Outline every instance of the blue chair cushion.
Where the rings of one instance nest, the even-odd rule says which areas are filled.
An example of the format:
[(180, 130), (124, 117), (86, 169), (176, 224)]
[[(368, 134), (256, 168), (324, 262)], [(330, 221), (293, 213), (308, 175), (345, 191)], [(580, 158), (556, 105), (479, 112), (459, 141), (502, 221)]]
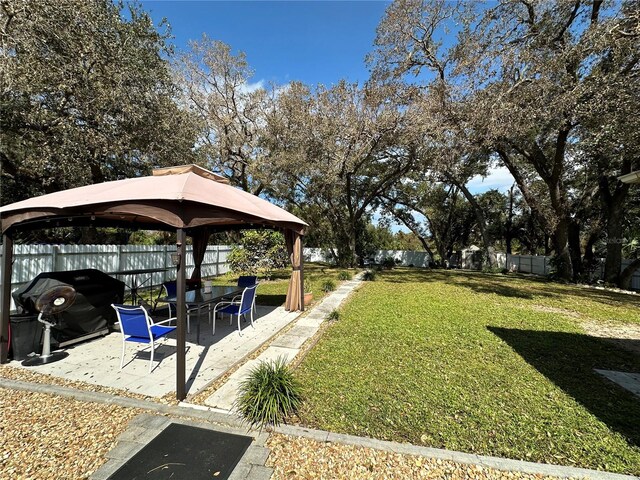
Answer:
[(168, 334), (177, 329), (177, 327), (175, 326), (169, 326), (169, 327), (161, 325), (154, 325), (150, 327), (151, 332), (154, 338), (155, 339)]
[(242, 311), (240, 311), (240, 306), (235, 304), (231, 305), (229, 305), (217, 311), (233, 315), (244, 314), (250, 311), (251, 310), (251, 306), (248, 307), (250, 308), (246, 308)]
[[(178, 328), (174, 326), (170, 327), (167, 327), (159, 325), (152, 325), (151, 328), (151, 332), (154, 340), (155, 340), (170, 333)], [(142, 336), (131, 335), (127, 337), (126, 336), (125, 341), (141, 343), (150, 343), (150, 339), (148, 335)]]

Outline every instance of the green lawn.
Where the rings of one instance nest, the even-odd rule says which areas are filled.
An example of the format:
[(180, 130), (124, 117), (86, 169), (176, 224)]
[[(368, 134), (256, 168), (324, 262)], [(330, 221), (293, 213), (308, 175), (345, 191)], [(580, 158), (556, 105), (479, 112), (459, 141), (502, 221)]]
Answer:
[[(256, 301), (258, 305), (278, 306), (284, 304), (291, 274), (291, 268), (274, 271), (268, 280), (261, 274), (258, 278), (259, 284)], [(315, 303), (326, 294), (322, 291), (322, 285), (325, 280), (333, 280), (337, 286), (340, 282), (337, 275), (344, 270), (319, 264), (310, 264), (306, 263), (304, 266), (304, 276), (309, 280), (310, 288), (313, 293)], [(236, 283), (239, 274), (229, 273), (212, 279), (215, 284), (223, 285)], [(355, 270), (348, 270), (353, 274), (355, 275)]]
[(366, 282), (342, 309), (340, 320), (332, 324), (295, 373), (303, 385), (306, 401), (300, 416), (305, 425), (334, 431), (489, 455), (599, 469), (640, 475), (640, 399), (593, 373), (593, 368), (640, 372), (640, 357), (607, 342), (585, 335), (581, 325), (582, 320), (640, 323), (640, 300), (633, 296), (555, 284), (530, 278), (451, 271), (427, 271), (399, 269), (379, 274), (375, 282)]

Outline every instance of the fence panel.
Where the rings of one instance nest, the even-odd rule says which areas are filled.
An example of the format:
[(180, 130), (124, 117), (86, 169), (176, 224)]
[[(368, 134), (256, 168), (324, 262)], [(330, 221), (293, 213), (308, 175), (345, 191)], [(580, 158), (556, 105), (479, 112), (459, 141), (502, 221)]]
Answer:
[[(137, 245), (14, 245), (14, 259), (11, 288), (12, 292), (25, 285), (42, 272), (63, 271), (93, 268), (107, 273), (130, 270), (167, 268), (167, 272), (156, 272), (145, 277), (145, 286), (159, 285), (166, 280), (175, 279), (175, 274), (170, 255), (177, 250), (175, 246)], [(224, 245), (216, 246), (207, 246), (202, 266), (202, 276), (216, 276), (228, 272), (227, 257), (233, 247)], [(186, 271), (189, 277), (194, 267), (192, 246), (187, 246)], [(117, 276), (131, 286), (131, 275)], [(11, 309), (15, 310), (15, 306), (12, 298)]]
[[(506, 268), (515, 271), (522, 273), (532, 273), (538, 275), (546, 275), (551, 271), (550, 264), (551, 256), (510, 255), (510, 254), (506, 256)], [(596, 266), (592, 275), (593, 280), (604, 279), (604, 258), (599, 258), (597, 262)], [(636, 270), (632, 276), (630, 288), (637, 291), (640, 290), (640, 270)], [(505, 266), (505, 253), (497, 253), (498, 265)], [(629, 259), (623, 259), (621, 263), (621, 270), (623, 270), (635, 260)]]
[[(171, 253), (175, 252), (176, 246), (110, 245), (15, 245), (12, 284), (12, 292), (29, 282), (41, 272), (60, 271), (93, 268), (106, 272), (158, 268), (167, 268), (167, 271), (151, 274), (151, 284), (158, 285), (164, 281), (175, 278), (175, 273), (171, 260)], [(545, 275), (550, 271), (550, 257), (497, 253), (498, 265), (518, 272)], [(229, 271), (228, 256), (233, 247), (225, 245), (209, 245), (206, 251), (202, 266), (202, 275), (206, 277), (220, 275)], [(379, 250), (373, 257), (378, 264), (386, 257), (392, 257), (404, 266), (428, 267), (431, 258), (425, 251)], [(323, 262), (332, 263), (335, 256), (330, 249), (304, 248), (304, 258), (306, 262)], [(192, 246), (187, 246), (186, 270), (189, 277), (194, 267)], [(640, 271), (636, 271), (632, 277), (631, 286), (632, 290), (640, 290)], [(599, 259), (598, 265), (594, 273), (594, 279), (603, 278), (603, 260)], [(625, 259), (622, 263), (622, 269), (626, 268), (633, 260)]]

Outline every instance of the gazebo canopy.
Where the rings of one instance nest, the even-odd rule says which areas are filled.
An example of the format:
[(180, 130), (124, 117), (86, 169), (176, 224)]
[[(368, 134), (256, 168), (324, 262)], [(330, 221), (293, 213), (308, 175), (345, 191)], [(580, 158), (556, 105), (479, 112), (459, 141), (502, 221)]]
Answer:
[(41, 228), (47, 224), (54, 226), (56, 220), (65, 220), (63, 226), (93, 224), (97, 226), (106, 225), (136, 226), (140, 228), (163, 230), (181, 228), (189, 230), (205, 226), (215, 230), (258, 227), (279, 228), (303, 234), (306, 223), (283, 209), (263, 199), (228, 185), (224, 178), (195, 165), (155, 170), (153, 176), (140, 177), (89, 185), (40, 196), (0, 207), (3, 233), (13, 228)]
[[(191, 278), (198, 277), (210, 232), (246, 228), (269, 228), (283, 230), (293, 269), (285, 304), (287, 310), (303, 310), (303, 282), (302, 235), (307, 224), (285, 210), (265, 200), (231, 186), (223, 177), (195, 165), (188, 165), (154, 170), (153, 175), (84, 186), (37, 197), (0, 207), (0, 216), (3, 238), (2, 279), (0, 326), (0, 362), (7, 362), (9, 312), (11, 289), (13, 238), (15, 231), (62, 226), (119, 226), (176, 231), (178, 258), (185, 259), (185, 241), (188, 233), (193, 239), (195, 269)], [(179, 400), (185, 399), (185, 353), (186, 307), (184, 298), (185, 286), (185, 262), (180, 260), (177, 269), (177, 286), (178, 292), (177, 313), (178, 321), (177, 340), (178, 350), (176, 394)]]

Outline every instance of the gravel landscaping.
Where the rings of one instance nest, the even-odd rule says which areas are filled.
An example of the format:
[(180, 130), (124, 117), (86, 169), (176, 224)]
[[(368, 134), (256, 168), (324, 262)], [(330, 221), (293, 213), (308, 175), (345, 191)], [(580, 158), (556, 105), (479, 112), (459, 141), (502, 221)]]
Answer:
[(117, 437), (124, 432), (130, 420), (141, 412), (137, 409), (94, 403), (88, 403), (53, 395), (0, 388), (2, 399), (0, 406), (0, 433), (2, 437), (2, 453), (0, 459), (0, 479), (27, 479), (32, 480), (45, 479), (76, 480), (88, 478), (105, 460), (104, 455), (115, 446)]
[(538, 480), (556, 478), (513, 472), (507, 472), (447, 461), (347, 445), (332, 443), (324, 443), (308, 439), (276, 434), (272, 434), (266, 445), (272, 450), (266, 465), (274, 469), (272, 480), (281, 480), (298, 478), (311, 479), (396, 479), (400, 480), (413, 479), (468, 479), (505, 480), (509, 479)]

